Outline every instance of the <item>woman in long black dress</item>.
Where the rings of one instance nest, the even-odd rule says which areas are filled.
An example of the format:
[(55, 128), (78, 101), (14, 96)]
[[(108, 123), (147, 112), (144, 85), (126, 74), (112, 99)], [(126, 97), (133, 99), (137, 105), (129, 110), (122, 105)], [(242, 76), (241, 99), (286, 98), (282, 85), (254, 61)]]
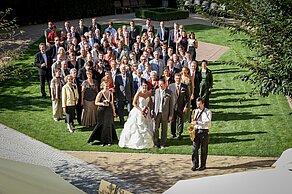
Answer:
[(117, 136), (116, 132), (114, 128), (114, 117), (116, 116), (114, 111), (113, 94), (109, 89), (109, 84), (107, 81), (103, 81), (101, 87), (103, 88), (98, 94), (96, 98), (95, 103), (98, 107), (98, 110), (97, 123), (89, 139), (88, 138), (88, 143), (92, 142), (96, 140), (100, 141), (102, 146), (108, 145), (110, 146), (113, 142), (113, 140), (117, 140)]

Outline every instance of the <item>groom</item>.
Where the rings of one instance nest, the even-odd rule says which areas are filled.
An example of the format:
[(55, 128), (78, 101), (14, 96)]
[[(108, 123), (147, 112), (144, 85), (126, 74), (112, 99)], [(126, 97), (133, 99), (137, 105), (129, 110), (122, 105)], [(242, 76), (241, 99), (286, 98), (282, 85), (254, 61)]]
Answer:
[[(154, 143), (156, 147), (160, 147), (162, 150), (165, 146), (167, 137), (167, 133), (168, 121), (171, 121), (173, 117), (173, 96), (172, 92), (168, 89), (166, 89), (165, 80), (164, 78), (163, 78), (159, 80), (159, 88), (155, 90), (154, 99), (154, 127), (155, 131), (154, 138)], [(160, 122), (162, 126), (161, 135), (161, 142), (159, 139), (159, 132)]]
[(175, 138), (176, 136), (176, 122), (178, 119), (178, 127), (177, 125), (178, 131), (178, 139), (180, 140), (182, 139), (183, 127), (183, 123), (184, 119), (183, 117), (185, 112), (187, 112), (188, 106), (189, 102), (190, 104), (190, 99), (189, 90), (186, 84), (181, 83), (181, 75), (180, 73), (176, 73), (175, 76), (175, 83), (173, 83), (169, 85), (169, 89), (171, 90), (174, 95), (174, 108), (173, 119), (171, 122), (171, 130), (172, 138)]

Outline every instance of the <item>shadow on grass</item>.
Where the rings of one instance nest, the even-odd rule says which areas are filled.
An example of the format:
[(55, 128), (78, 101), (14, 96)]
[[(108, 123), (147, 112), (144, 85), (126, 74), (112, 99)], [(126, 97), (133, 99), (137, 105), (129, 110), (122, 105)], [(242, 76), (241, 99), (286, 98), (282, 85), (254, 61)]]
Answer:
[(219, 96), (224, 96), (239, 95), (244, 95), (248, 93), (244, 92), (212, 92), (211, 95), (212, 98), (221, 97)]
[[(209, 144), (213, 144), (228, 143), (239, 142), (254, 141), (255, 139), (256, 138), (239, 139), (234, 137), (234, 136), (238, 136), (251, 135), (264, 134), (268, 132), (259, 131), (255, 132), (244, 131), (240, 131), (242, 132), (238, 132), (222, 133), (210, 133), (210, 137)], [(231, 136), (233, 137), (230, 137)]]
[(222, 74), (233, 73), (244, 72), (244, 70), (238, 69), (220, 69), (216, 70), (213, 70), (212, 72), (213, 76), (215, 74)]
[(227, 166), (217, 167), (208, 167), (208, 169), (212, 169), (223, 170), (243, 168), (248, 169), (258, 169), (259, 167), (264, 168), (271, 167), (274, 162), (275, 164), (276, 160), (261, 160), (259, 161), (255, 161), (239, 164)]
[(226, 121), (243, 120), (259, 119), (263, 119), (263, 117), (273, 116), (273, 114), (255, 114), (251, 112), (230, 112), (226, 113), (221, 111), (213, 111), (213, 114), (212, 121)]
[(254, 99), (253, 97), (253, 99), (239, 98), (226, 98), (224, 99), (220, 99), (216, 100), (210, 99), (210, 101), (212, 105), (218, 103), (228, 103), (239, 102), (239, 103), (243, 102), (258, 101), (258, 99)]
[(237, 105), (220, 105), (212, 104), (209, 106), (213, 109), (220, 109), (235, 108), (246, 108), (259, 107), (263, 107), (270, 106), (270, 104), (254, 104), (240, 105), (241, 104)]
[(22, 111), (39, 111), (43, 109), (46, 109), (51, 106), (51, 102), (49, 98), (45, 99), (41, 98), (42, 97), (23, 96), (23, 94), (19, 94), (18, 96), (14, 95), (9, 95), (5, 94), (0, 96), (0, 101), (3, 102), (0, 106), (0, 112), (4, 112), (5, 110)]

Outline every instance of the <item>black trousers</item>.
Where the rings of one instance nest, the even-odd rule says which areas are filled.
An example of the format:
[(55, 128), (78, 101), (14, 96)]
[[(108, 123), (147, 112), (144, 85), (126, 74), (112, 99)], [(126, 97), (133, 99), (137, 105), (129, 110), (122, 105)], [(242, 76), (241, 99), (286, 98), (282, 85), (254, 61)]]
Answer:
[(73, 125), (73, 121), (75, 116), (75, 110), (76, 106), (66, 106), (66, 118), (65, 122), (68, 123), (72, 123)]
[(177, 112), (179, 111), (174, 110), (173, 119), (171, 122), (171, 132), (172, 136), (176, 137), (176, 125), (177, 123), (178, 132), (178, 136), (181, 136), (182, 132), (183, 134), (184, 117), (183, 119), (184, 115), (182, 112)]
[(124, 106), (127, 105), (127, 107), (129, 113), (132, 108), (132, 102), (130, 101), (124, 100), (126, 99), (122, 100), (119, 99), (117, 103), (117, 106), (118, 110), (117, 110), (120, 121), (121, 124), (123, 125), (125, 121), (124, 120), (125, 113), (124, 110)]
[(199, 161), (198, 152), (201, 147), (201, 158), (200, 156), (201, 162), (201, 167), (206, 167), (206, 163), (208, 151), (208, 149), (209, 135), (207, 130), (202, 131), (204, 132), (197, 133), (193, 143), (192, 161), (194, 167), (199, 167)]
[(51, 76), (47, 74), (43, 75), (39, 75), (40, 83), (41, 93), (42, 97), (46, 97), (45, 86), (46, 81), (47, 81), (49, 88), (49, 96), (51, 96), (50, 87)]

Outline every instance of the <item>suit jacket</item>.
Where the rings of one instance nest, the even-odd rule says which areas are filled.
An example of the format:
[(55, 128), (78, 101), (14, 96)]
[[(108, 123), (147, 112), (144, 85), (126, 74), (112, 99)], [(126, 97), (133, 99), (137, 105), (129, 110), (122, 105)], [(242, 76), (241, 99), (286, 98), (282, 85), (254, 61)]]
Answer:
[(188, 108), (188, 104), (190, 103), (190, 96), (188, 86), (182, 83), (181, 82), (179, 94), (177, 94), (176, 89), (176, 83), (173, 83), (169, 85), (169, 89), (173, 92), (174, 96), (174, 110), (178, 111), (179, 113), (183, 113), (183, 109), (186, 108)]
[[(138, 77), (136, 77), (133, 79), (134, 89), (134, 93), (136, 94), (139, 88), (140, 87), (142, 86), (140, 85), (139, 87), (139, 85)], [(146, 79), (141, 77), (141, 83), (139, 84), (142, 84), (142, 83), (144, 80), (146, 83)]]
[(99, 29), (101, 33), (101, 25), (98, 23), (97, 22), (94, 26), (92, 25), (89, 26), (89, 30), (92, 30), (90, 31), (95, 32), (96, 29)]
[(46, 50), (47, 62), (47, 66), (45, 67), (41, 67), (41, 64), (45, 63), (45, 59), (43, 57), (41, 52), (38, 52), (35, 57), (35, 64), (38, 68), (38, 74), (41, 75), (47, 75), (51, 76), (51, 65), (52, 63), (49, 52), (47, 51)]
[(87, 80), (86, 70), (85, 67), (83, 67), (79, 69), (78, 72), (77, 77), (80, 84), (84, 83), (82, 82), (86, 80)]
[(167, 41), (168, 41), (169, 35), (169, 30), (166, 26), (164, 29), (164, 38), (162, 38), (162, 29), (159, 27), (157, 30), (156, 38), (157, 37), (161, 40), (159, 41), (164, 41), (162, 42)]
[[(148, 28), (146, 25), (143, 25), (141, 29), (141, 35), (145, 32), (147, 32)], [(153, 25), (149, 25), (151, 26), (151, 30), (153, 31), (154, 34), (154, 26)]]
[(180, 69), (179, 69), (175, 67), (174, 67), (172, 71), (172, 73), (170, 69), (169, 68), (170, 74), (170, 75), (174, 80), (174, 76), (175, 74), (180, 72)]
[(88, 32), (89, 28), (87, 26), (83, 26), (81, 29), (79, 25), (76, 29), (76, 32), (80, 34), (78, 35), (84, 35), (85, 32)]
[(72, 34), (72, 39), (73, 37), (77, 39), (78, 45), (81, 41), (81, 38), (79, 33), (77, 32), (73, 33), (75, 34), (70, 33)]
[(153, 107), (154, 115), (154, 119), (156, 119), (156, 117), (159, 112), (160, 104), (162, 100), (162, 120), (165, 121), (167, 121), (169, 117), (169, 116), (173, 116), (173, 107), (174, 101), (173, 103), (174, 97), (174, 96), (171, 90), (167, 89), (165, 89), (164, 94), (162, 99), (161, 98), (160, 90), (159, 88), (155, 90)]
[[(50, 57), (53, 61), (54, 57), (56, 59), (58, 53), (57, 49), (55, 45), (54, 45), (50, 47), (48, 51), (49, 51), (50, 55)], [(63, 47), (64, 48), (62, 45), (59, 45), (58, 48)]]
[(199, 97), (200, 86), (201, 78), (201, 73), (197, 70), (195, 73), (194, 78), (193, 76), (194, 82), (194, 95), (195, 99)]
[(129, 27), (129, 34), (130, 40), (134, 40), (134, 42), (135, 42), (137, 34), (138, 36), (140, 32), (138, 27), (136, 26), (135, 25), (133, 29), (131, 32), (131, 27)]
[(73, 86), (73, 91), (68, 84), (67, 84), (63, 86), (62, 91), (62, 107), (70, 106), (74, 106), (77, 105), (79, 97), (77, 86), (74, 83)]
[[(168, 40), (168, 46), (174, 47), (173, 46), (177, 43), (174, 43), (174, 29), (172, 29), (171, 31), (170, 29)], [(180, 35), (178, 32), (178, 37), (179, 39)]]
[(118, 100), (127, 100), (131, 101), (134, 95), (134, 88), (133, 79), (131, 74), (126, 74), (126, 84), (124, 87), (122, 76), (122, 74), (120, 74), (116, 76), (115, 81), (115, 88), (116, 96)]

